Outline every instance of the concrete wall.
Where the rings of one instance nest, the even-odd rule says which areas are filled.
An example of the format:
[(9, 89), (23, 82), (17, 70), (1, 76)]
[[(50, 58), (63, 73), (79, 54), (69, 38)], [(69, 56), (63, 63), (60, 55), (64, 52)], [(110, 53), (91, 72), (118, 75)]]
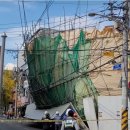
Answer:
[[(120, 130), (121, 128), (121, 118), (122, 102), (122, 97), (120, 96), (99, 96), (98, 99), (98, 104), (99, 112), (98, 110), (99, 126), (99, 130), (105, 130), (103, 129), (108, 130)], [(128, 114), (129, 118), (130, 120), (130, 114)], [(128, 105), (130, 106), (130, 104), (128, 101)], [(130, 122), (129, 123), (130, 125)]]

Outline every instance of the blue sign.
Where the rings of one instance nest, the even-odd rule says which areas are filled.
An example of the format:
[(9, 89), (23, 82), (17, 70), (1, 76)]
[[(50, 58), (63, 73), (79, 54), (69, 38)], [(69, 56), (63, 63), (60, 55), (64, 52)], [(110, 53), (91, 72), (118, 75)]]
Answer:
[(121, 64), (116, 64), (113, 66), (113, 70), (121, 70), (122, 69)]

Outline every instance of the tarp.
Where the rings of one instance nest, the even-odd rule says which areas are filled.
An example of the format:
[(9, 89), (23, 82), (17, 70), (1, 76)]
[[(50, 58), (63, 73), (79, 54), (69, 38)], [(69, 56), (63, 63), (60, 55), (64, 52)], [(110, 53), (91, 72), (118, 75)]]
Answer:
[(37, 120), (41, 120), (42, 118), (43, 116), (44, 118), (44, 112), (47, 111), (50, 113), (51, 118), (53, 118), (55, 116), (55, 112), (58, 111), (59, 111), (60, 115), (62, 115), (66, 110), (68, 108), (73, 104), (69, 103), (68, 103), (64, 105), (58, 106), (60, 107), (55, 107), (50, 109), (46, 109), (38, 110), (37, 111), (35, 103), (31, 103), (33, 104), (29, 104), (26, 109), (25, 116), (25, 118)]

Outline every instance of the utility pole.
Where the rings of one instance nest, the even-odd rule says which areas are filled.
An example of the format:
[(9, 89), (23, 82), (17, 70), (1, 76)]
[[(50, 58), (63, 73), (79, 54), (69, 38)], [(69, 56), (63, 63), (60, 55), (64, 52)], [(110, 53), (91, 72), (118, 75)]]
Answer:
[(2, 111), (3, 100), (2, 102), (3, 98), (3, 94), (2, 96), (3, 92), (2, 89), (3, 91), (3, 74), (4, 62), (4, 58), (5, 44), (6, 38), (7, 36), (5, 32), (1, 37), (2, 37), (2, 44), (1, 51), (0, 64), (0, 101), (1, 109)]
[[(122, 112), (121, 121), (121, 130), (128, 130), (128, 44), (129, 28), (130, 23), (129, 25), (130, 10), (129, 12), (130, 5), (130, 1), (128, 0), (124, 0), (123, 5), (123, 18), (118, 17), (113, 15), (113, 11), (112, 7), (114, 5), (111, 3), (112, 1), (109, 3), (111, 12), (111, 16), (107, 16), (94, 13), (89, 13), (89, 16), (93, 17), (94, 16), (98, 15), (109, 19), (110, 20), (116, 21), (121, 23), (123, 27), (123, 40), (122, 57), (122, 109), (121, 114)], [(119, 19), (122, 20), (122, 21), (117, 20)]]
[(129, 23), (128, 10), (129, 12), (128, 4), (128, 0), (124, 0), (123, 11), (123, 43), (122, 58), (122, 110), (121, 125), (121, 130), (128, 130), (128, 43), (129, 27)]
[(17, 61), (16, 74), (16, 80), (15, 93), (15, 116), (17, 119), (18, 112), (18, 108), (17, 110), (18, 104), (17, 105), (18, 98), (18, 83), (19, 85), (18, 80), (19, 71), (18, 68), (18, 53), (19, 55), (18, 48), (18, 43), (17, 45), (17, 52), (16, 57)]

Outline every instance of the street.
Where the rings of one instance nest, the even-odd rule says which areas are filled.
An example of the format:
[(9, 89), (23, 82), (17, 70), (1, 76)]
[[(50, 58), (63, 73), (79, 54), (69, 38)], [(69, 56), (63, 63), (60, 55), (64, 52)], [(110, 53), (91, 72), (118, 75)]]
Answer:
[(0, 130), (60, 130), (64, 129), (87, 130), (130, 130), (130, 110), (128, 109), (130, 106), (130, 27), (130, 0), (0, 0)]
[(5, 123), (0, 123), (0, 130), (42, 130), (42, 127), (36, 124), (32, 123), (23, 123), (9, 122), (3, 122)]

